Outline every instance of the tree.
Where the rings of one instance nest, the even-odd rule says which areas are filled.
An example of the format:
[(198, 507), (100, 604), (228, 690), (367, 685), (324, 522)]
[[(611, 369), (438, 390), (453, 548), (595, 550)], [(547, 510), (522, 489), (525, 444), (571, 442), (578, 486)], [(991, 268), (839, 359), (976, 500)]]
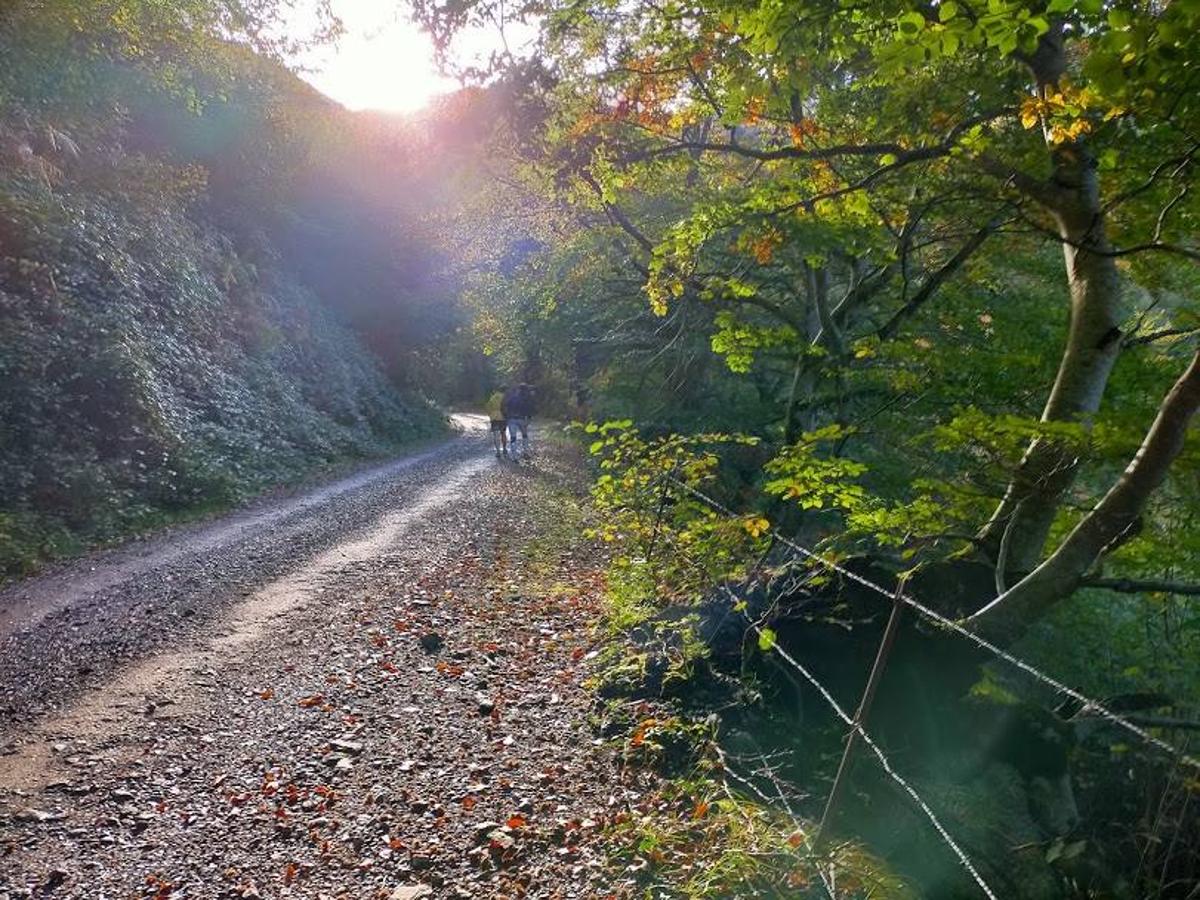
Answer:
[[(1121, 355), (1152, 337), (1182, 355), (1195, 322), (1195, 202), (1197, 10), (1195, 4), (1023, 0), (785, 4), (721, 0), (703, 4), (538, 4), (525, 10), (542, 24), (541, 54), (553, 64), (551, 142), (546, 161), (575, 202), (601, 213), (624, 235), (633, 266), (644, 272), (650, 304), (661, 315), (677, 304), (707, 301), (729, 308), (716, 319), (715, 346), (791, 356), (782, 437), (796, 436), (795, 408), (829, 382), (838, 398), (829, 414), (844, 420), (846, 379), (860, 356), (909, 333), (980, 253), (998, 239), (1062, 247), (1066, 328), (1057, 369), (1027, 448), (972, 544), (995, 567), (1001, 595), (974, 624), (1011, 640), (1117, 547), (1181, 450), (1192, 411), (1187, 376), (1164, 400), (1133, 474), (1104, 487), (1103, 463), (1083, 451)], [(488, 3), (418, 6), (435, 30), (488, 19), (495, 11)], [(1078, 531), (1056, 550), (1046, 556), (1049, 537)], [(1091, 494), (1104, 498), (1083, 516)]]

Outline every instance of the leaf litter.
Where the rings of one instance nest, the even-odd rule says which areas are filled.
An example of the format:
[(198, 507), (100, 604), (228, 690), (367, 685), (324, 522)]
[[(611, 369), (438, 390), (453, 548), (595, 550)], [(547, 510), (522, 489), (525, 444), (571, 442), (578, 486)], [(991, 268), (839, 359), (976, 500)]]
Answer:
[[(272, 635), (215, 664), (191, 704), (172, 718), (147, 720), (142, 731), (108, 736), (106, 747), (74, 748), (68, 785), (45, 789), (40, 797), (0, 797), (0, 884), (11, 898), (57, 892), (64, 896), (416, 898), (512, 897), (576, 898), (617, 896), (608, 879), (599, 831), (637, 796), (621, 783), (618, 765), (586, 724), (591, 699), (582, 685), (597, 607), (598, 564), (574, 540), (533, 570), (521, 550), (557, 526), (562, 482), (579, 479), (568, 456), (558, 450), (519, 472), (498, 465), (471, 484), (469, 504), (444, 507), (428, 515), (388, 553), (350, 566), (327, 584), (320, 603), (295, 610), (277, 621)], [(579, 588), (546, 590), (548, 583)]]

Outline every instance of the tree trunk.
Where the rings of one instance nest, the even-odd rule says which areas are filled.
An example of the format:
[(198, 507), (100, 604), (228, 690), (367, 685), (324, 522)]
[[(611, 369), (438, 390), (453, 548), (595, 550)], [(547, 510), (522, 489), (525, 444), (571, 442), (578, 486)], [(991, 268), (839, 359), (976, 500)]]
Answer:
[(1190, 364), (1163, 400), (1156, 418), (1134, 458), (1117, 481), (1094, 508), (1079, 522), (1053, 554), (1013, 587), (968, 619), (969, 626), (991, 640), (1007, 643), (1019, 637), (1032, 622), (1072, 592), (1106, 549), (1134, 524), (1152, 493), (1161, 485), (1171, 464), (1183, 449), (1190, 422), (1200, 406), (1200, 351), (1196, 352)]
[(784, 445), (790, 445), (797, 440), (800, 433), (811, 430), (816, 426), (812, 410), (798, 418), (796, 411), (800, 399), (811, 397), (817, 385), (817, 370), (816, 361), (809, 351), (823, 341), (825, 335), (837, 334), (824, 329), (825, 323), (830, 322), (828, 308), (828, 274), (825, 269), (815, 270), (805, 262), (803, 269), (804, 276), (803, 289), (806, 302), (804, 320), (805, 326), (804, 343), (797, 355), (785, 413)]
[[(1055, 174), (1043, 197), (1036, 198), (1050, 210), (1062, 239), (1071, 304), (1067, 340), (1056, 379), (1040, 419), (1044, 422), (1080, 422), (1086, 426), (1100, 406), (1109, 377), (1121, 349), (1121, 281), (1107, 236), (1094, 159), (1081, 139), (1056, 145), (1051, 151)], [(1076, 475), (1079, 461), (1069, 448), (1050, 439), (1035, 439), (1028, 447), (1004, 497), (979, 535), (982, 545), (995, 556), (1005, 534), (1008, 530), (1006, 567), (1023, 574), (1038, 565), (1055, 516)], [(1046, 43), (1034, 65), (1040, 91), (1052, 90), (1063, 68), (1062, 36)]]

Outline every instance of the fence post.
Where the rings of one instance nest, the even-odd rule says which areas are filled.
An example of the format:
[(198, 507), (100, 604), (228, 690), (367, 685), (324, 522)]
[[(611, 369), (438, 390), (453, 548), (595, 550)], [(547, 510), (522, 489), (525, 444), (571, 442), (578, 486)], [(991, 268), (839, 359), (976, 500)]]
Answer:
[(854, 753), (863, 727), (868, 716), (889, 655), (894, 643), (900, 617), (904, 604), (902, 598), (906, 577), (902, 577), (898, 582), (893, 598), (893, 605), (866, 685), (854, 717), (841, 760), (813, 841), (813, 848), (819, 848), (830, 827), (851, 769)]

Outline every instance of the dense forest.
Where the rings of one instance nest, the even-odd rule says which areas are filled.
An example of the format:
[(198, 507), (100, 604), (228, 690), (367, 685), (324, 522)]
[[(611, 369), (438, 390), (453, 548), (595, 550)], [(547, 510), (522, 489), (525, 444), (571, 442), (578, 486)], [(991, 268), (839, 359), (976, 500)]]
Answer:
[[(660, 817), (625, 821), (608, 837), (613, 859), (641, 877), (647, 897), (838, 896), (1195, 898), (1200, 887), (1200, 807), (1195, 735), (1200, 731), (1200, 251), (1195, 178), (1200, 155), (1200, 5), (1188, 0), (1050, 0), (601, 2), (416, 0), (411, 7), (451, 70), (462, 33), (517, 24), (529, 40), (460, 75), (469, 86), (414, 118), (348, 113), (291, 75), (268, 40), (272, 4), (18, 3), (0, 15), (0, 381), (0, 572), (17, 573), (57, 554), (234, 500), (338, 460), (376, 455), (442, 427), (438, 402), (475, 405), (499, 382), (531, 381), (542, 413), (561, 419), (591, 458), (594, 539), (607, 555), (596, 717), (673, 779), (676, 803)], [(888, 666), (839, 805), (816, 833), (848, 733), (826, 701), (854, 713), (880, 646)], [(907, 794), (871, 753), (906, 773)], [(832, 858), (844, 880), (817, 877)]]
[[(522, 13), (539, 30), (535, 52), (496, 61), (497, 75), (519, 101), (492, 140), (508, 176), (483, 203), (528, 213), (509, 236), (507, 262), (466, 280), (476, 330), (511, 371), (536, 371), (544, 390), (580, 405), (600, 473), (595, 492), (613, 548), (613, 622), (642, 636), (641, 668), (690, 698), (716, 673), (749, 675), (762, 706), (722, 717), (725, 737), (788, 753), (793, 784), (832, 778), (834, 747), (819, 738), (822, 700), (788, 661), (797, 658), (853, 710), (891, 604), (845, 574), (865, 576), (891, 593), (899, 577), (914, 598), (996, 648), (1006, 648), (1187, 746), (1199, 701), (1200, 450), (1193, 421), (1200, 398), (1196, 259), (1197, 7), (1187, 3), (735, 3), (530, 3)], [(1002, 896), (1191, 896), (1198, 873), (1193, 771), (990, 654), (918, 617), (904, 626), (875, 713), (883, 743), (937, 800)], [(894, 807), (905, 803), (862, 773), (850, 826), (935, 896), (972, 890), (955, 858)], [(510, 4), (418, 4), (425, 25), (444, 44), (462, 29), (521, 17)], [(769, 868), (725, 845), (709, 863), (732, 866), (705, 888), (720, 896), (750, 870), (769, 894)], [(723, 635), (730, 609), (746, 614), (739, 636)], [(702, 892), (684, 858), (674, 883)]]

